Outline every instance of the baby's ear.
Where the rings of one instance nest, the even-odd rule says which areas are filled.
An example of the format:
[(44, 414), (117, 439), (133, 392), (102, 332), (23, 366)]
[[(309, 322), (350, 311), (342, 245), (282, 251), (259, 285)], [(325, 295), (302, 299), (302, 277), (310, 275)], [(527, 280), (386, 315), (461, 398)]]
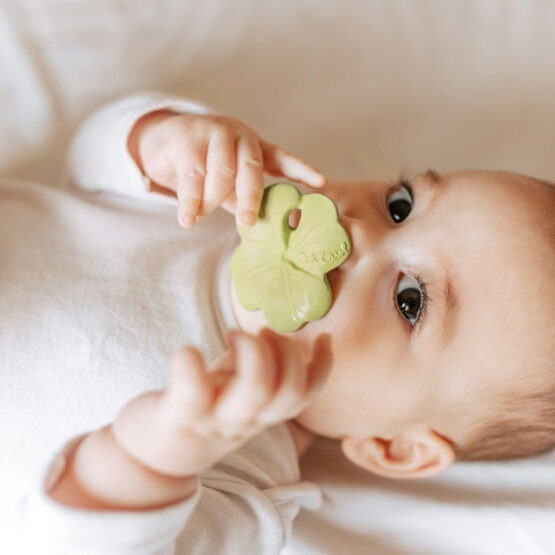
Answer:
[(370, 437), (359, 439), (348, 437), (342, 440), (342, 449), (347, 458), (356, 464), (376, 474), (390, 478), (403, 479), (413, 479), (429, 477), (441, 473), (452, 465), (455, 460), (455, 452), (451, 443), (431, 429), (420, 429), (404, 433), (391, 439), (386, 439), (375, 437)]

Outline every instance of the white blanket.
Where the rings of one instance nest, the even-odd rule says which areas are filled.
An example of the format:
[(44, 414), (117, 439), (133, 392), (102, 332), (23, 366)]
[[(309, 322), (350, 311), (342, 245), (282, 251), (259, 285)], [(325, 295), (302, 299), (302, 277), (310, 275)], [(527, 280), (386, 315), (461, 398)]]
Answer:
[[(79, 120), (102, 102), (134, 90), (157, 88), (201, 100), (218, 111), (246, 120), (265, 137), (308, 159), (332, 178), (394, 178), (401, 171), (419, 171), (431, 167), (441, 171), (475, 167), (514, 170), (553, 180), (555, 173), (553, 150), (555, 71), (555, 4), (548, 0), (463, 0), (445, 1), (309, 0), (40, 0), (0, 0), (0, 171), (5, 175), (55, 180), (59, 174), (66, 141)], [(340, 458), (335, 443), (322, 441), (310, 452), (303, 464), (306, 478), (318, 481), (326, 491), (327, 506), (320, 514), (303, 513), (296, 523), (295, 553), (422, 555), (530, 555), (555, 553), (555, 458), (552, 454), (522, 462), (458, 465), (446, 475), (424, 483), (388, 482), (362, 473)], [(318, 530), (321, 545), (307, 545), (303, 540), (308, 530)]]

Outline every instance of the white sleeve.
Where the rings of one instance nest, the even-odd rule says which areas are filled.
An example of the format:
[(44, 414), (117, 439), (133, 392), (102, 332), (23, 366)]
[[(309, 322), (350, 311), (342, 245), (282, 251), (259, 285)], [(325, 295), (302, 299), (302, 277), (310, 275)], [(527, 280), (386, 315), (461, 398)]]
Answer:
[(268, 429), (201, 477), (201, 485), (193, 497), (181, 503), (157, 510), (128, 512), (122, 511), (101, 512), (80, 510), (61, 505), (50, 498), (47, 493), (61, 475), (65, 464), (65, 456), (81, 438), (72, 441), (55, 460), (37, 486), (26, 498), (19, 508), (17, 538), (9, 553), (32, 553), (36, 555), (204, 555), (213, 553), (218, 555), (279, 554), (291, 532), (292, 522), (301, 507), (316, 508), (321, 504), (321, 493), (313, 484), (300, 482), (298, 464), (293, 444), (286, 425)]
[(135, 123), (143, 116), (151, 112), (166, 109), (181, 113), (207, 114), (209, 110), (202, 105), (186, 99), (172, 96), (159, 92), (147, 92), (123, 98), (100, 109), (89, 117), (77, 132), (70, 148), (67, 160), (64, 181), (79, 188), (91, 191), (111, 191), (133, 196), (144, 196), (149, 190), (149, 180), (142, 173), (130, 155), (127, 145), (129, 135)]
[(82, 439), (82, 435), (68, 443), (39, 478), (17, 508), (16, 525), (9, 540), (9, 553), (17, 554), (56, 555), (173, 555), (176, 538), (198, 503), (200, 495), (200, 486), (192, 497), (180, 503), (159, 510), (143, 511), (91, 511), (71, 508), (57, 503), (47, 493), (62, 475), (68, 455)]
[(229, 555), (279, 555), (291, 534), (293, 522), (301, 508), (316, 509), (322, 505), (322, 491), (313, 483), (301, 481), (296, 451), (287, 425), (280, 425), (267, 430), (255, 438), (242, 448), (229, 456), (201, 477), (202, 487), (201, 497), (198, 504), (177, 540), (175, 555), (204, 555), (208, 554)]

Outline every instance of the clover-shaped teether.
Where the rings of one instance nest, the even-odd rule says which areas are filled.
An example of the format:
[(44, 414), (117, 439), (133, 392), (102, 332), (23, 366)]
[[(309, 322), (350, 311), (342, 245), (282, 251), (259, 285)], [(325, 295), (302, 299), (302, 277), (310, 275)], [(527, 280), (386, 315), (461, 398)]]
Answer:
[[(334, 202), (324, 195), (314, 193), (302, 195), (293, 186), (286, 184), (276, 184), (265, 190), (258, 222), (252, 227), (237, 227), (242, 242), (233, 255), (231, 262), (232, 277), (240, 303), (246, 310), (262, 310), (267, 323), (277, 331), (295, 331), (307, 322), (321, 318), (330, 308), (332, 301), (332, 292), (325, 274), (340, 265), (348, 256), (351, 249), (350, 238), (338, 221), (338, 213)], [(290, 225), (290, 214), (296, 211), (300, 212), (299, 225)]]

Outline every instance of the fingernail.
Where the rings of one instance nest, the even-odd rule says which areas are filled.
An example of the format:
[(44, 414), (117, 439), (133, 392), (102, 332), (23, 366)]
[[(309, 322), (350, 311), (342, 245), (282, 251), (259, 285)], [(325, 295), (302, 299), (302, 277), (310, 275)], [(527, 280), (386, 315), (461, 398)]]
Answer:
[(327, 178), (316, 170), (315, 171), (315, 176), (314, 173), (311, 179), (312, 186), (320, 188), (321, 187), (325, 186), (327, 182)]
[(180, 222), (183, 228), (190, 229), (193, 225), (195, 221), (195, 217), (189, 214), (186, 214), (182, 216), (181, 215)]
[(248, 227), (253, 226), (256, 220), (256, 213), (253, 211), (245, 211), (240, 214), (239, 222), (240, 220), (241, 225)]
[(217, 205), (210, 204), (206, 203), (203, 203), (199, 212), (205, 215), (209, 214), (213, 212), (217, 206)]
[(318, 186), (320, 187), (324, 187), (327, 183), (327, 177), (321, 175), (319, 179), (319, 183)]

